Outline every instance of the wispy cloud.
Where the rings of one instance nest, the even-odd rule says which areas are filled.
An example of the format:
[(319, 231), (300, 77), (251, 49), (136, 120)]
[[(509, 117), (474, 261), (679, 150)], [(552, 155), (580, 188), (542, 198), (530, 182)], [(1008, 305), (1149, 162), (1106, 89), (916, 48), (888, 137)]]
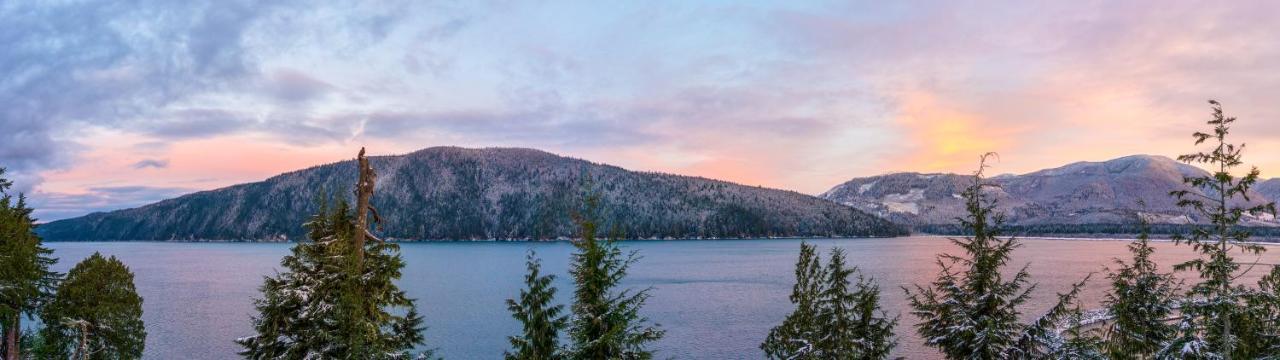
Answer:
[(133, 168), (138, 169), (155, 168), (160, 169), (169, 167), (169, 161), (166, 159), (143, 159), (133, 164)]
[(275, 98), (288, 103), (304, 102), (319, 99), (325, 95), (332, 89), (332, 85), (303, 73), (289, 69), (278, 69), (271, 75), (267, 87)]

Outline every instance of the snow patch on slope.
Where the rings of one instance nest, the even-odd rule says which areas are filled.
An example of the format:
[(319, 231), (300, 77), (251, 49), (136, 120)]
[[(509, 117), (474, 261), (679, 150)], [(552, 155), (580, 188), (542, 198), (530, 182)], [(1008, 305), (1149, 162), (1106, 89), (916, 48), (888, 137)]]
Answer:
[(1154, 224), (1160, 223), (1167, 224), (1190, 224), (1194, 222), (1188, 215), (1173, 215), (1153, 213), (1143, 212), (1139, 212), (1138, 216), (1142, 217), (1146, 222)]
[(924, 189), (911, 189), (907, 194), (890, 194), (885, 196), (882, 200), (882, 204), (889, 212), (904, 213), (908, 213), (918, 215), (920, 212), (919, 202), (924, 200)]
[(873, 181), (869, 183), (860, 185), (858, 188), (858, 194), (861, 195), (870, 190), (875, 186), (878, 181), (877, 179), (877, 181)]

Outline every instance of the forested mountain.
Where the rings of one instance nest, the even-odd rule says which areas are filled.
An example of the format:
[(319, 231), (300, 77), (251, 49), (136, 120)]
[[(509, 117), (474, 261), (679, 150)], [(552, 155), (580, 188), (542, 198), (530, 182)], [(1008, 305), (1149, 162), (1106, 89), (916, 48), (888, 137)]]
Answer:
[[(433, 147), (405, 155), (370, 158), (379, 177), (373, 201), (384, 219), (384, 237), (409, 240), (540, 239), (572, 237), (575, 229), (570, 216), (581, 204), (585, 185), (600, 196), (599, 217), (605, 229), (619, 229), (631, 238), (702, 238), (804, 236), (889, 236), (905, 234), (902, 227), (851, 208), (797, 192), (745, 186), (711, 179), (656, 173), (638, 172), (528, 149)], [(184, 240), (193, 239), (248, 240), (302, 238), (305, 218), (316, 211), (320, 198), (329, 193), (350, 198), (357, 168), (352, 160), (281, 174), (264, 181), (199, 192), (137, 208), (94, 214), (40, 225), (39, 234), (50, 240)]]
[[(1168, 195), (1171, 190), (1190, 190), (1182, 181), (1184, 177), (1208, 174), (1204, 170), (1161, 156), (1135, 155), (1102, 162), (1080, 162), (1021, 175), (1003, 175), (989, 179), (1001, 187), (989, 190), (999, 202), (999, 209), (1006, 213), (1009, 224), (1042, 227), (1046, 225), (1120, 224), (1135, 223), (1139, 215), (1157, 224), (1185, 224), (1207, 221), (1177, 206), (1175, 200)], [(837, 186), (820, 196), (903, 224), (916, 225), (955, 224), (955, 218), (963, 214), (964, 206), (959, 194), (972, 181), (970, 176), (953, 174), (894, 173), (886, 175), (854, 179)], [(1273, 179), (1258, 186), (1250, 195), (1256, 201), (1275, 199), (1280, 195), (1280, 180)], [(1278, 224), (1272, 219), (1246, 219), (1245, 226), (1273, 226)]]
[(1255, 186), (1254, 190), (1264, 197), (1273, 201), (1280, 199), (1280, 178), (1275, 178), (1260, 182)]

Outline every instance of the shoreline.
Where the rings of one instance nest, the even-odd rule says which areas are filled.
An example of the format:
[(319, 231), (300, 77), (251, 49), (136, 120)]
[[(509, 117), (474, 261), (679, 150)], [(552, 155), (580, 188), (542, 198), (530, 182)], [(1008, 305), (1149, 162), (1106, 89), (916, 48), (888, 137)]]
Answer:
[[(808, 236), (779, 237), (737, 238), (658, 238), (624, 239), (618, 240), (627, 242), (696, 241), (750, 241), (828, 239), (840, 240), (845, 239), (851, 240), (862, 239), (890, 239), (912, 237), (937, 238), (945, 239), (965, 236), (966, 235), (911, 234), (913, 235), (887, 237), (881, 236), (866, 236), (856, 237), (852, 236), (836, 237)], [(232, 240), (210, 239), (208, 240), (49, 240), (42, 241), (48, 243), (120, 242), (163, 243), (244, 243), (249, 244), (272, 243), (298, 243), (298, 241), (286, 240)], [(540, 243), (571, 242), (578, 239), (559, 238), (543, 240), (523, 239), (508, 239), (442, 240), (438, 239), (428, 240), (418, 240), (388, 239), (392, 243), (402, 244), (413, 243), (525, 243), (536, 242)], [(1010, 236), (1018, 239), (1066, 241), (1131, 241), (1136, 239), (1137, 234), (1129, 235), (1112, 235), (1092, 237), (1086, 236), (1051, 236), (1047, 235), (1033, 236)], [(1251, 241), (1246, 243), (1266, 245), (1280, 245), (1280, 238), (1275, 241)], [(1174, 242), (1168, 238), (1150, 238), (1151, 242)]]
[[(1078, 241), (1082, 242), (1097, 241), (1122, 241), (1126, 242), (1136, 240), (1136, 234), (1129, 238), (1120, 237), (1076, 237), (1054, 236), (1013, 236), (1014, 238), (1022, 240), (1037, 240), (1060, 241)], [(1276, 241), (1254, 241), (1240, 242), (1245, 244), (1268, 245), (1280, 245), (1280, 239), (1270, 238), (1265, 239), (1273, 239)], [(1150, 238), (1149, 242), (1168, 243), (1173, 243), (1175, 240), (1168, 238)], [(964, 235), (914, 235), (921, 237), (935, 237), (944, 238), (961, 237)]]
[[(817, 236), (775, 237), (745, 238), (632, 238), (617, 240), (627, 242), (698, 241), (758, 241), (781, 240), (832, 239), (888, 239), (921, 236), (919, 235), (908, 235), (904, 236), (833, 236), (829, 237)], [(227, 240), (212, 239), (208, 240), (43, 240), (42, 243), (76, 243), (99, 242), (127, 242), (150, 243), (244, 243), (248, 244), (259, 243), (298, 243), (298, 241), (286, 240)], [(387, 239), (391, 243), (401, 244), (414, 243), (526, 243), (535, 242), (542, 243), (571, 242), (579, 239), (562, 238), (541, 240), (525, 239), (479, 239), (443, 240), (439, 239), (423, 240)]]

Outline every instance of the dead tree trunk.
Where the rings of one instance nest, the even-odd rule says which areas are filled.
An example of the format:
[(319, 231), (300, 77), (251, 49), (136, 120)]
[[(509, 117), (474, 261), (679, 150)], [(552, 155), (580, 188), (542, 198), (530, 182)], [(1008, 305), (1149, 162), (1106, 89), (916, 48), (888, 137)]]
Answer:
[(66, 323), (78, 329), (80, 336), (76, 349), (71, 359), (76, 360), (88, 359), (90, 355), (89, 346), (89, 337), (92, 326), (89, 322), (82, 320), (77, 320)]
[(376, 241), (380, 241), (369, 232), (368, 214), (372, 211), (374, 215), (374, 222), (380, 221), (376, 211), (371, 205), (370, 201), (376, 182), (376, 175), (365, 155), (365, 149), (361, 148), (357, 158), (359, 176), (355, 191), (357, 199), (356, 214), (356, 230), (353, 238), (356, 266), (357, 270), (363, 273), (364, 251), (364, 246), (367, 238), (371, 238)]
[(5, 359), (17, 360), (21, 358), (20, 348), (19, 344), (21, 327), (21, 315), (15, 314), (11, 320), (9, 327), (5, 329), (5, 336), (4, 345), (6, 350)]

